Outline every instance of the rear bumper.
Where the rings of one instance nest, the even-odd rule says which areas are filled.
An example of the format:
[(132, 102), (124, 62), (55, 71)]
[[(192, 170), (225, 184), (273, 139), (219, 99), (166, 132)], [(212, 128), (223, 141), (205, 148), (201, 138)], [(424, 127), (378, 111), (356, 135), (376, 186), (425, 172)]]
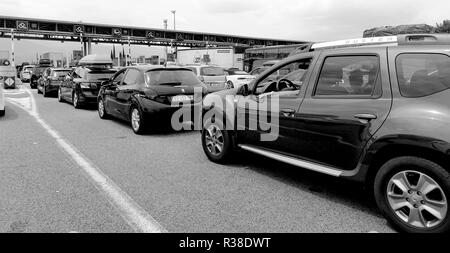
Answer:
[(170, 124), (173, 118), (178, 122), (189, 122), (187, 121), (195, 122), (195, 117), (199, 117), (201, 120), (202, 112), (202, 102), (193, 103), (189, 105), (181, 106), (173, 106), (160, 103), (148, 99), (144, 99), (146, 100), (141, 101), (141, 106), (144, 114), (149, 118), (159, 123), (164, 124)]
[(45, 85), (46, 92), (57, 92), (60, 86), (60, 83), (52, 83), (50, 84), (46, 86)]
[(91, 91), (86, 90), (82, 90), (84, 91), (79, 92), (79, 102), (86, 104), (95, 104), (97, 103), (97, 99), (98, 97), (96, 93)]

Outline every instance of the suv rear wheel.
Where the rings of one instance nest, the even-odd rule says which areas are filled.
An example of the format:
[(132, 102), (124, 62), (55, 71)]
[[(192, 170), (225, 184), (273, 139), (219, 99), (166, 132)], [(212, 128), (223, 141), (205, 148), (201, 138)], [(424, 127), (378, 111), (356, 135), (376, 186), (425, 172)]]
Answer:
[(399, 157), (391, 160), (384, 164), (376, 175), (374, 186), (374, 193), (377, 204), (384, 216), (394, 225), (403, 231), (417, 233), (427, 233), (446, 232), (450, 230), (450, 218), (448, 204), (448, 200), (450, 196), (450, 174), (439, 165), (428, 160), (416, 157)]
[(140, 135), (145, 133), (146, 127), (146, 122), (143, 115), (142, 110), (137, 105), (133, 105), (131, 108), (130, 113), (130, 121), (132, 129), (134, 133)]
[(108, 119), (109, 117), (109, 116), (106, 112), (105, 105), (102, 98), (99, 98), (98, 103), (98, 113), (100, 118), (103, 119)]

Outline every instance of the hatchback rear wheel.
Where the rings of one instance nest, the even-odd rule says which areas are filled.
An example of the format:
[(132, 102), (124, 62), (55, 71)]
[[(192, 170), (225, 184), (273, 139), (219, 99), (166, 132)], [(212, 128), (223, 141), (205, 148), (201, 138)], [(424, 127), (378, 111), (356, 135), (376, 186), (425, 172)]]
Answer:
[(106, 119), (110, 116), (106, 113), (105, 105), (102, 98), (101, 97), (98, 101), (98, 113), (100, 118), (102, 119)]
[(140, 135), (145, 133), (145, 120), (143, 115), (142, 112), (138, 106), (134, 105), (133, 105), (130, 111), (130, 121), (133, 132)]
[(73, 96), (72, 97), (72, 101), (74, 108), (78, 109), (82, 106), (81, 105), (79, 101), (79, 96), (77, 92), (74, 92)]
[(423, 233), (446, 232), (450, 230), (450, 223), (448, 201), (450, 194), (450, 190), (449, 173), (439, 165), (428, 160), (416, 157), (399, 157), (391, 160), (382, 166), (375, 179), (374, 190), (375, 198), (380, 209), (385, 217), (401, 230), (408, 232)]
[(61, 88), (58, 88), (58, 102), (63, 102), (62, 93)]

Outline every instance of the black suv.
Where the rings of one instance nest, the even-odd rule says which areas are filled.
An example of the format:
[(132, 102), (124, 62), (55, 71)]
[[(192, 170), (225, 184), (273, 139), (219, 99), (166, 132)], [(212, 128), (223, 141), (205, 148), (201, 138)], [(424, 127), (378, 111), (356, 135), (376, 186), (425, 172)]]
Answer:
[(58, 91), (58, 101), (61, 102), (67, 101), (71, 102), (74, 108), (78, 109), (87, 104), (96, 104), (99, 90), (102, 82), (110, 79), (117, 71), (109, 65), (89, 65), (87, 66), (79, 66), (77, 67), (67, 75), (59, 86)]
[[(450, 218), (448, 202), (450, 193), (450, 35), (402, 35), (395, 36), (313, 44), (308, 50), (286, 59), (261, 74), (250, 85), (241, 87), (238, 91), (226, 90), (208, 95), (204, 100), (204, 125), (202, 133), (203, 148), (208, 158), (214, 162), (223, 163), (237, 149), (248, 151), (306, 169), (334, 176), (366, 183), (373, 191), (378, 206), (387, 219), (399, 229), (409, 232), (448, 232), (450, 228)], [(270, 75), (281, 69), (304, 72), (300, 75), (290, 75), (271, 81)]]

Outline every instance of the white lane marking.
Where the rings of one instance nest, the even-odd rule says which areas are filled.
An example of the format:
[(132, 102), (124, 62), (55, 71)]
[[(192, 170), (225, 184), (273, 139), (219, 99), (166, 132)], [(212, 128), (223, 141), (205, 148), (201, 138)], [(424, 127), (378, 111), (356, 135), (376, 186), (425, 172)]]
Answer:
[(26, 89), (22, 89), (28, 93), (31, 101), (31, 108), (25, 107), (19, 107), (26, 111), (46, 130), (48, 134), (54, 138), (59, 145), (82, 169), (98, 190), (105, 195), (107, 199), (117, 210), (122, 217), (136, 232), (153, 233), (163, 233), (167, 232), (156, 220), (141, 207), (129, 196), (123, 191), (97, 167), (94, 164), (72, 145), (67, 141), (55, 130), (42, 119), (39, 115), (34, 97), (30, 90)]

